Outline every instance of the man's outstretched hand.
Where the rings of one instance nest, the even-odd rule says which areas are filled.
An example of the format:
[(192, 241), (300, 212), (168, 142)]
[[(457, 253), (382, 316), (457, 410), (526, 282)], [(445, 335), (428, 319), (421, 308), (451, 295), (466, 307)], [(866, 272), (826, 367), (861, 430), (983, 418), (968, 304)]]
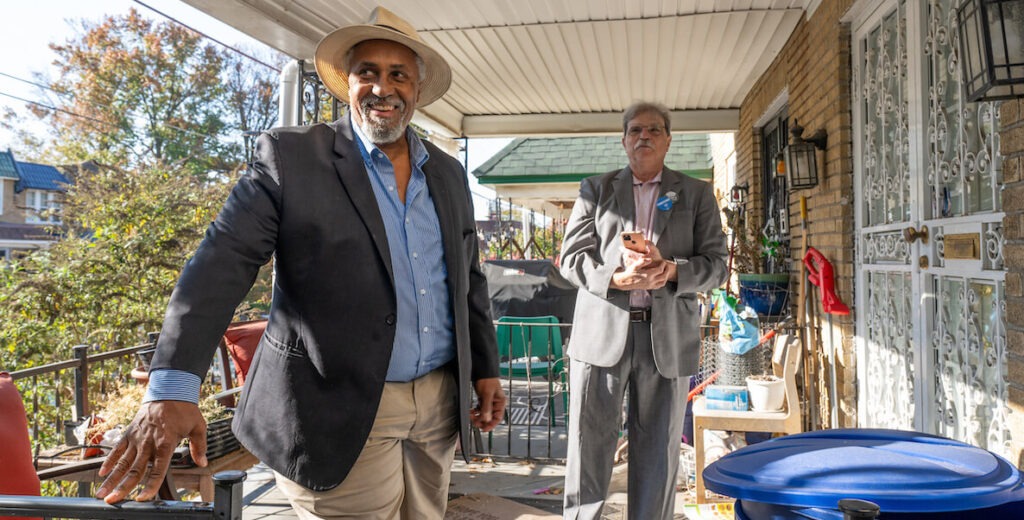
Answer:
[[(192, 459), (200, 466), (206, 466), (206, 424), (196, 404), (179, 401), (154, 401), (143, 404), (133, 421), (125, 430), (121, 439), (110, 453), (99, 471), (99, 477), (107, 477), (95, 495), (110, 504), (124, 500), (145, 477), (144, 487), (135, 498), (139, 501), (152, 500), (157, 494), (169, 467), (174, 450), (182, 438), (188, 438)], [(151, 462), (152, 468), (146, 471)]]

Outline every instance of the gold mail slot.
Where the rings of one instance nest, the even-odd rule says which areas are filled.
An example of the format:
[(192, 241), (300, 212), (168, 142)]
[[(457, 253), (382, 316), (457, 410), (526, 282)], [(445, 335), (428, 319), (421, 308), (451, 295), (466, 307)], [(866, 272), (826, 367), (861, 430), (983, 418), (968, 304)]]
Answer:
[(946, 235), (944, 239), (944, 258), (949, 259), (980, 259), (980, 233), (968, 233), (964, 234), (956, 234)]

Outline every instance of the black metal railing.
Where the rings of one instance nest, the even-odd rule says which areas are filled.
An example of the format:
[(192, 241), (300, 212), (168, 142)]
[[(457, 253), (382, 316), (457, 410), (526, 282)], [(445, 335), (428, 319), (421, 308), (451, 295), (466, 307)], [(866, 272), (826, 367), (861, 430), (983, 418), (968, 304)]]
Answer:
[(125, 501), (112, 506), (100, 500), (91, 498), (47, 497), (0, 495), (0, 516), (39, 517), (50, 519), (115, 519), (132, 520), (136, 519), (183, 520), (242, 520), (242, 485), (246, 475), (240, 471), (227, 471), (214, 475), (214, 502), (160, 501), (145, 502)]
[(140, 351), (153, 347), (157, 335), (151, 333), (146, 343), (101, 353), (97, 345), (78, 345), (72, 348), (76, 358), (16, 371), (10, 374), (22, 396), (30, 424), (30, 437), (37, 451), (44, 445), (51, 447), (64, 443), (72, 444), (70, 430), (92, 413), (93, 403), (104, 398), (114, 390), (115, 384), (127, 382), (131, 371), (139, 365), (133, 358)]
[(567, 447), (568, 421), (568, 359), (564, 353), (564, 343), (571, 330), (571, 324), (558, 323), (554, 317), (524, 318), (506, 317), (496, 322), (500, 365), (503, 387), (508, 399), (508, 405), (503, 423), (487, 436), (485, 443), (479, 438), (477, 449), (494, 457), (545, 461), (564, 464)]

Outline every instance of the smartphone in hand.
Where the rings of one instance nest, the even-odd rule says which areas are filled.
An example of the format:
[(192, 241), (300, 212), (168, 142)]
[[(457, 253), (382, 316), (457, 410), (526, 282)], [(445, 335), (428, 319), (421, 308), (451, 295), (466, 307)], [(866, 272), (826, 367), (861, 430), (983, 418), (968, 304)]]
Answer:
[(647, 252), (646, 240), (642, 232), (636, 231), (625, 231), (620, 234), (623, 246), (625, 248), (638, 253), (646, 254)]

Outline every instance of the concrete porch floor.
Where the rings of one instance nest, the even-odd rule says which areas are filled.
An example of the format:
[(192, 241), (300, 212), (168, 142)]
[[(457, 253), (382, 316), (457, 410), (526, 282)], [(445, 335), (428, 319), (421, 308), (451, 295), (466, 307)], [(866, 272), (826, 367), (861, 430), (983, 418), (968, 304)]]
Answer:
[[(562, 491), (565, 466), (560, 464), (547, 464), (528, 462), (475, 462), (468, 464), (457, 458), (453, 466), (450, 494), (452, 498), (478, 493), (483, 493), (509, 499), (541, 510), (560, 518), (562, 509)], [(274, 485), (273, 474), (265, 466), (257, 465), (249, 471), (243, 494), (243, 520), (286, 519), (297, 518), (285, 498)], [(609, 496), (603, 518), (609, 520), (625, 519), (627, 464), (619, 464), (614, 469)], [(686, 505), (694, 503), (694, 491), (679, 491), (676, 498), (676, 519), (688, 519), (687, 513), (693, 514), (692, 509), (687, 511)]]

